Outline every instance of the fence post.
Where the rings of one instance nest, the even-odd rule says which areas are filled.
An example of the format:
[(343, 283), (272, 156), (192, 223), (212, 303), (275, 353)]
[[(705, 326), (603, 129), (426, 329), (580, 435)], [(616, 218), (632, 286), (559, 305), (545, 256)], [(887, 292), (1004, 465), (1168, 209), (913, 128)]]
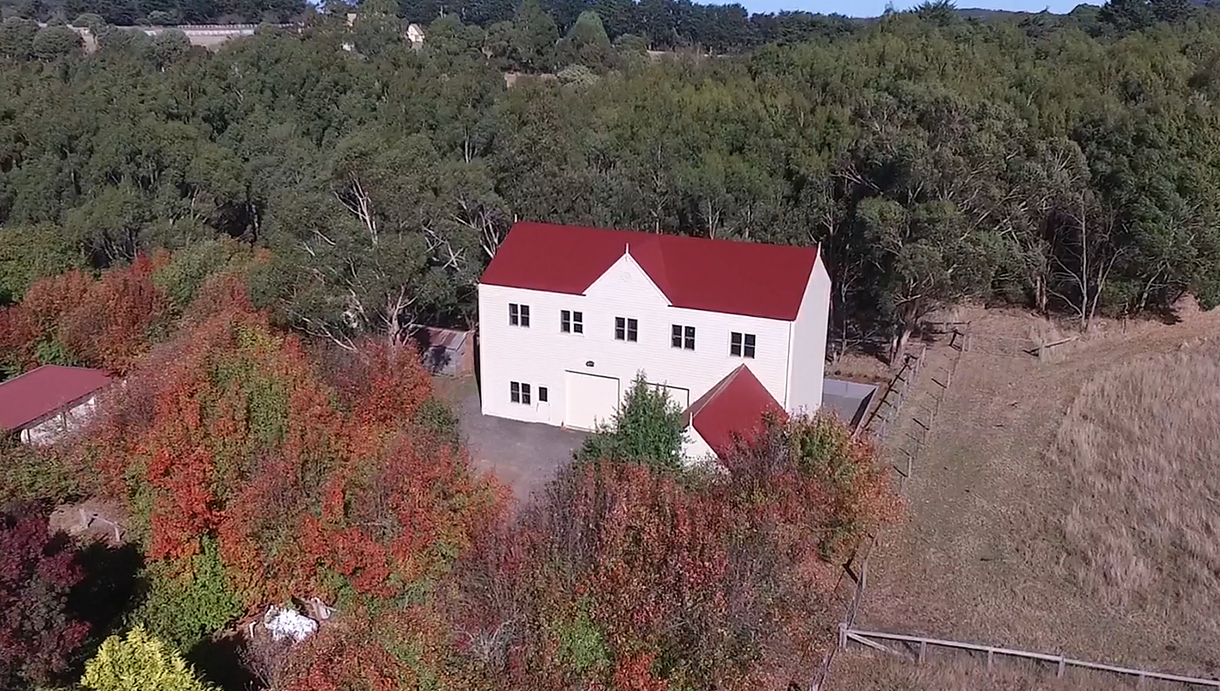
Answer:
[(989, 648), (987, 649), (986, 668), (988, 671), (992, 671), (993, 659), (993, 649)]
[(917, 663), (921, 665), (923, 664), (925, 660), (927, 641), (921, 639), (919, 649)]
[(847, 624), (844, 622), (840, 622), (839, 627), (839, 649), (846, 649), (847, 639)]
[(1064, 655), (1060, 655), (1058, 663), (1057, 672), (1057, 678), (1061, 678), (1064, 676), (1066, 664)]

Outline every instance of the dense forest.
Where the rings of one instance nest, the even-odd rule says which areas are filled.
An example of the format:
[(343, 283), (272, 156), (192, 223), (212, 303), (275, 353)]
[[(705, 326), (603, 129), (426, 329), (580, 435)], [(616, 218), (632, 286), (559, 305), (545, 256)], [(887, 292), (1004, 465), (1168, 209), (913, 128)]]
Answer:
[[(38, 28), (11, 18), (0, 27), (0, 292), (12, 301), (47, 267), (112, 265), (151, 248), (175, 249), (220, 234), (270, 249), (275, 257), (254, 297), (287, 324), (343, 343), (365, 334), (399, 334), (412, 323), (472, 324), (474, 282), (514, 219), (522, 218), (781, 243), (821, 243), (835, 282), (835, 333), (854, 339), (899, 339), (933, 308), (965, 298), (1011, 303), (1088, 319), (1098, 314), (1162, 309), (1189, 290), (1210, 306), (1219, 292), (1220, 147), (1217, 143), (1218, 14), (1165, 1), (1104, 7), (1082, 28), (1079, 16), (984, 24), (958, 19), (945, 4), (888, 16), (850, 35), (714, 58), (688, 53), (649, 58), (638, 41), (611, 42), (597, 13), (585, 12), (567, 33), (533, 0), (487, 31), (449, 16), (431, 22), (422, 50), (405, 44), (393, 4), (369, 4), (354, 27), (338, 16), (319, 15), (301, 32), (272, 28), (210, 55), (171, 33), (154, 38), (103, 28), (98, 53), (82, 56), (63, 27)], [(504, 71), (535, 73), (506, 86)]]

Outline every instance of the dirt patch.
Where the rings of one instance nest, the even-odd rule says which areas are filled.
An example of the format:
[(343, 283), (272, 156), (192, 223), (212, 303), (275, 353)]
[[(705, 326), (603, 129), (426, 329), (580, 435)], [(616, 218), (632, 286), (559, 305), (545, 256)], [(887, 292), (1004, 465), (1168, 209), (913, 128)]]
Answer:
[(127, 529), (127, 514), (121, 503), (117, 500), (92, 498), (78, 503), (60, 505), (53, 511), (49, 519), (49, 525), (52, 531), (61, 531), (75, 538), (100, 541), (112, 547), (119, 547), (123, 545)]
[(473, 377), (446, 380), (436, 379), (438, 396), (452, 403), (459, 416), (462, 437), (476, 470), (494, 475), (511, 486), (515, 497), (522, 506), (536, 493), (543, 489), (572, 459), (573, 451), (584, 443), (587, 433), (536, 423), (527, 423), (482, 415), (478, 388)]
[[(970, 341), (905, 488), (909, 514), (902, 525), (882, 533), (870, 563), (869, 588), (856, 625), (862, 628), (911, 632), (1207, 677), (1220, 668), (1220, 651), (1199, 630), (1169, 611), (1136, 610), (1100, 599), (1074, 575), (1063, 526), (1080, 498), (1067, 467), (1050, 456), (1062, 423), (1085, 383), (1121, 363), (1175, 351), (1220, 327), (1218, 314), (1187, 312), (1179, 324), (1111, 322), (1041, 358), (1028, 354), (1041, 339), (1056, 340), (1043, 321), (1018, 312), (975, 310), (967, 315), (972, 324)], [(837, 670), (831, 675), (833, 688), (857, 688)], [(926, 376), (918, 386), (936, 386)]]

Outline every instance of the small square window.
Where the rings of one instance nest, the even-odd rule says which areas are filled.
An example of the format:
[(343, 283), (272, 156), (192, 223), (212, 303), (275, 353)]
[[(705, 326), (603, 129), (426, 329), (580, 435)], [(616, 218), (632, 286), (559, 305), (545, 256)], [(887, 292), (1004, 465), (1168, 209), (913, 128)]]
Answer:
[(517, 382), (510, 382), (510, 394), (511, 402), (516, 403), (521, 403), (521, 384)]
[(751, 358), (755, 358), (755, 352), (756, 336), (753, 334), (745, 334), (738, 332), (731, 332), (730, 351), (731, 356)]
[(528, 305), (520, 305), (520, 326), (525, 327), (530, 327), (530, 309)]
[(682, 348), (694, 350), (695, 344), (695, 327), (678, 325), (672, 325), (671, 336), (671, 346), (674, 348)]
[(520, 385), (521, 389), (521, 403), (527, 405), (531, 405), (531, 386), (527, 383), (523, 383)]
[(638, 320), (630, 318), (615, 317), (615, 339), (631, 342), (637, 342), (638, 338)]
[(514, 303), (509, 303), (509, 321), (510, 325), (517, 326), (519, 325), (519, 305)]
[(570, 333), (583, 334), (583, 312), (577, 311), (561, 310), (561, 332), (566, 333)]
[(545, 403), (549, 401), (549, 393), (547, 387), (542, 387), (540, 386), (537, 393), (538, 397), (538, 401), (541, 403)]

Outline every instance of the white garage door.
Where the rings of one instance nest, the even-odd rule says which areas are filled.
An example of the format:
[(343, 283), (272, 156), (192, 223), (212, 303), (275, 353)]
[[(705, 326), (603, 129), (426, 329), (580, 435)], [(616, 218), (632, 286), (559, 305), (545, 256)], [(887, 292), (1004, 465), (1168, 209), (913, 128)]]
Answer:
[(566, 372), (566, 406), (565, 425), (576, 429), (593, 430), (597, 424), (609, 424), (619, 402), (620, 389), (619, 379), (573, 372)]
[(690, 391), (686, 388), (670, 386), (663, 384), (649, 383), (654, 391), (663, 392), (683, 411), (687, 410), (690, 405)]

